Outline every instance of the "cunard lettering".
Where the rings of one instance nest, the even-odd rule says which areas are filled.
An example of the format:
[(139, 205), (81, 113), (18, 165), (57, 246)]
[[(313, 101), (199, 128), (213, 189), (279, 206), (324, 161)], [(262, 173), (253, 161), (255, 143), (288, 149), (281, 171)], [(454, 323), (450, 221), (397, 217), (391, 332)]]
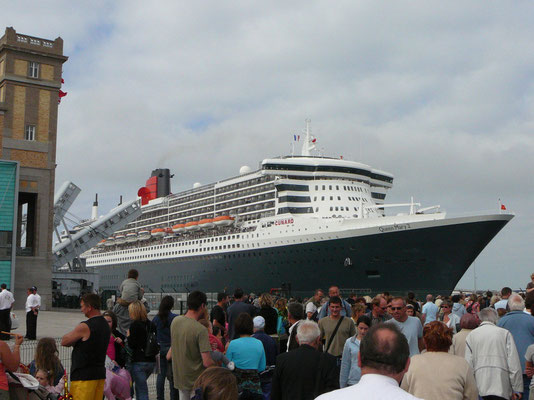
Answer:
[(281, 225), (290, 224), (294, 223), (294, 219), (292, 218), (287, 218), (289, 219), (284, 219), (275, 221), (275, 225)]

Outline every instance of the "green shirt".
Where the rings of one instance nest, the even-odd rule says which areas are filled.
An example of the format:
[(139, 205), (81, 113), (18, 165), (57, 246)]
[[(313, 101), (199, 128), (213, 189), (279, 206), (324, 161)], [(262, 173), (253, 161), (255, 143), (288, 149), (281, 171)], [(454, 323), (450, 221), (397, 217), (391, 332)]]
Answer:
[(173, 319), (171, 326), (172, 365), (175, 388), (182, 390), (191, 390), (195, 381), (205, 368), (203, 364), (201, 353), (211, 352), (211, 348), (207, 329), (197, 321), (184, 316), (180, 316)]
[[(344, 345), (347, 339), (353, 336), (356, 332), (356, 328), (354, 323), (351, 318), (345, 317), (341, 317), (343, 319), (333, 340), (327, 352), (337, 357), (342, 356)], [(319, 320), (319, 326), (321, 333), (321, 337), (325, 340), (324, 348), (325, 350), (339, 320), (330, 318), (330, 315)]]

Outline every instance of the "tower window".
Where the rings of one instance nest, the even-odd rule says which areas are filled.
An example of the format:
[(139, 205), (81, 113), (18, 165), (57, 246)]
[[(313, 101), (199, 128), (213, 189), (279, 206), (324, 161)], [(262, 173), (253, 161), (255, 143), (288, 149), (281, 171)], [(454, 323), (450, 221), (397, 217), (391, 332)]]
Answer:
[(28, 67), (28, 76), (32, 78), (38, 78), (39, 76), (39, 63), (35, 62), (29, 62)]
[(26, 125), (25, 132), (25, 140), (35, 141), (35, 132), (36, 130), (34, 125)]

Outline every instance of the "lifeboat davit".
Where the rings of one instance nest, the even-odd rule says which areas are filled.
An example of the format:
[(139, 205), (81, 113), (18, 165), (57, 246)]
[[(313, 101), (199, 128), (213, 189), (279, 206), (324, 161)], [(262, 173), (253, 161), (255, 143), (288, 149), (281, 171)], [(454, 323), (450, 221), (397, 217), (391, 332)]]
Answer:
[(120, 245), (120, 244), (124, 244), (126, 239), (124, 235), (117, 235), (113, 238), (115, 239), (115, 244)]
[(107, 247), (113, 246), (115, 243), (115, 241), (113, 237), (109, 237), (105, 242), (104, 245)]
[(215, 226), (214, 222), (213, 224), (213, 219), (203, 219), (198, 222), (198, 224), (199, 228), (204, 229), (213, 229)]
[(234, 222), (234, 218), (229, 216), (218, 216), (213, 219), (213, 223), (217, 226), (229, 226), (233, 224)]
[(149, 240), (151, 237), (151, 235), (150, 231), (146, 230), (141, 230), (143, 231), (139, 231), (138, 236), (138, 240), (142, 241)]
[(151, 235), (154, 237), (162, 237), (166, 235), (165, 229), (161, 228), (151, 229)]
[(185, 224), (177, 224), (172, 226), (172, 229), (174, 233), (181, 233), (185, 231)]
[(138, 241), (137, 234), (133, 232), (126, 234), (126, 242), (131, 243)]
[(196, 231), (200, 229), (198, 225), (198, 221), (192, 221), (185, 224), (185, 230), (188, 231), (193, 232), (191, 231)]

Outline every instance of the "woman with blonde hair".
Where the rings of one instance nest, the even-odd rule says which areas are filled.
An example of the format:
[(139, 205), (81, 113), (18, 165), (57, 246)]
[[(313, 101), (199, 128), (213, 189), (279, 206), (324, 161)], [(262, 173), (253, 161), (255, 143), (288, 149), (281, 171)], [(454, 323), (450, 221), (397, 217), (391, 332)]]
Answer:
[(128, 307), (129, 316), (132, 321), (127, 334), (127, 340), (128, 346), (132, 351), (131, 361), (127, 365), (134, 382), (135, 392), (135, 398), (138, 400), (149, 400), (147, 381), (154, 369), (156, 360), (154, 355), (146, 355), (145, 351), (147, 339), (151, 332), (155, 332), (155, 327), (148, 318), (146, 310), (143, 304), (138, 300), (131, 303)]
[(64, 375), (65, 370), (60, 361), (58, 355), (58, 351), (55, 339), (50, 337), (40, 338), (37, 344), (34, 359), (29, 365), (31, 375), (35, 376), (38, 370), (41, 369), (47, 372), (50, 378), (52, 386), (56, 386)]
[(202, 372), (194, 383), (193, 390), (194, 395), (193, 400), (238, 400), (238, 390), (236, 378), (232, 372), (225, 368), (219, 367), (207, 368), (203, 373)]
[(363, 304), (359, 303), (355, 303), (355, 304), (351, 306), (352, 312), (352, 313), (351, 317), (356, 326), (359, 317), (364, 315), (366, 310), (366, 308)]
[(259, 309), (258, 315), (263, 317), (265, 320), (265, 326), (264, 330), (267, 335), (273, 335), (277, 333), (278, 312), (274, 307), (274, 302), (271, 295), (267, 293), (263, 293), (259, 299), (260, 311)]

